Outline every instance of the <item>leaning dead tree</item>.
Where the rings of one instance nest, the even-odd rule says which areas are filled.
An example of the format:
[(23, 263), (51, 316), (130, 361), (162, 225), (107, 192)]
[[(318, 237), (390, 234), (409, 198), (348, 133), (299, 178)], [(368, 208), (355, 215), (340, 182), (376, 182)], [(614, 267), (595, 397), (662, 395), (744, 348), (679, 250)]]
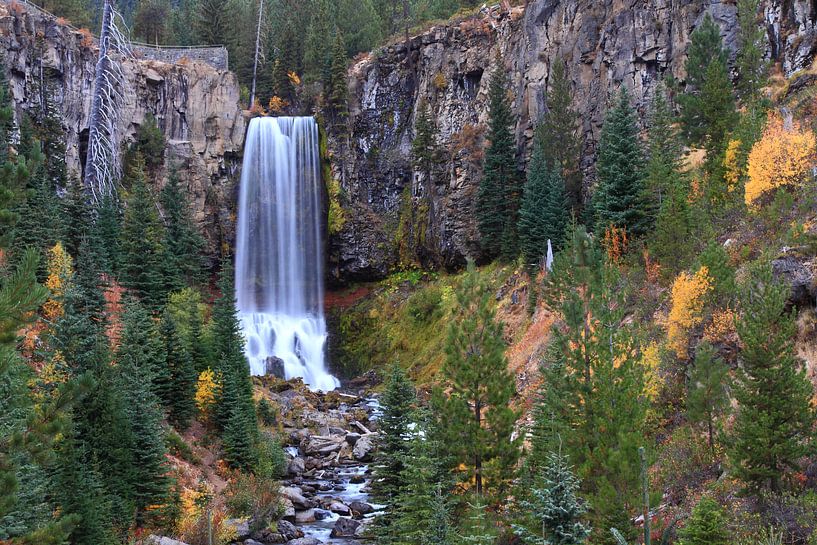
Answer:
[(117, 182), (121, 176), (120, 137), (118, 126), (119, 115), (123, 104), (127, 81), (122, 70), (122, 59), (132, 56), (128, 35), (120, 29), (127, 28), (121, 16), (114, 10), (111, 0), (104, 0), (102, 27), (99, 40), (99, 57), (96, 65), (89, 121), (88, 145), (85, 168), (84, 183), (93, 201), (98, 202), (105, 196), (115, 192)]

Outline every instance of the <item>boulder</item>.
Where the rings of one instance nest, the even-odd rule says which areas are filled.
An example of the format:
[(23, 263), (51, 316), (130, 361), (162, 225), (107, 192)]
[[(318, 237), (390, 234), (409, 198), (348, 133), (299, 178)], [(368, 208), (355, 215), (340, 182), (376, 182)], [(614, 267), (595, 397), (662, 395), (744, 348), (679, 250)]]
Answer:
[(302, 490), (297, 487), (291, 486), (289, 487), (282, 487), (280, 492), (282, 496), (290, 501), (297, 508), (304, 509), (308, 509), (312, 507), (311, 502), (303, 496)]
[(285, 520), (279, 520), (277, 523), (277, 527), (278, 533), (285, 537), (287, 540), (291, 540), (300, 538), (304, 537), (304, 532), (290, 522)]
[(311, 437), (301, 442), (301, 450), (304, 454), (312, 456), (324, 456), (338, 452), (342, 448), (343, 437), (334, 437), (314, 436), (316, 437)]
[(352, 513), (349, 507), (343, 503), (339, 501), (333, 501), (329, 506), (329, 510), (337, 514), (345, 516), (348, 516)]
[(305, 462), (303, 458), (299, 457), (295, 457), (289, 462), (287, 470), (289, 475), (300, 475), (304, 473), (306, 469)]
[(251, 534), (249, 520), (247, 519), (226, 519), (223, 523), (225, 527), (232, 529), (239, 540), (249, 538)]
[(321, 545), (322, 543), (321, 541), (315, 538), (311, 537), (305, 537), (289, 541), (287, 545)]
[(339, 518), (336, 522), (331, 532), (330, 536), (334, 538), (339, 537), (355, 537), (355, 533), (360, 524), (358, 521), (348, 518)]
[(264, 545), (260, 542), (255, 540), (250, 538), (251, 539), (246, 539), (243, 543), (243, 545)]
[(356, 442), (360, 439), (361, 435), (358, 433), (351, 432), (346, 434), (345, 439), (348, 444), (352, 446), (354, 446)]
[(277, 377), (277, 378), (285, 379), (285, 367), (284, 362), (281, 358), (274, 356), (269, 356), (265, 361), (265, 374)]
[(186, 543), (163, 536), (149, 535), (145, 540), (145, 545), (187, 545)]
[(291, 500), (287, 498), (281, 498), (282, 518), (291, 522), (295, 522), (296, 513), (295, 508)]
[(815, 289), (815, 275), (811, 267), (804, 260), (793, 255), (787, 255), (778, 258), (772, 261), (772, 268), (774, 276), (779, 280), (790, 286), (789, 303), (800, 308), (813, 308), (815, 301), (815, 295), (817, 295), (817, 289)]
[(349, 508), (355, 513), (359, 515), (366, 515), (375, 511), (374, 507), (369, 504), (365, 502), (359, 501), (354, 501), (349, 504)]
[(300, 511), (296, 512), (295, 518), (295, 522), (299, 524), (309, 523), (317, 521), (315, 511), (314, 509), (307, 509), (309, 510)]
[(264, 545), (275, 545), (289, 542), (289, 538), (278, 532), (275, 532), (268, 528), (266, 528), (255, 532), (254, 532), (251, 539)]
[(372, 436), (368, 435), (363, 435), (356, 442), (353, 449), (353, 457), (359, 461), (366, 461), (370, 460), (374, 449), (374, 442)]

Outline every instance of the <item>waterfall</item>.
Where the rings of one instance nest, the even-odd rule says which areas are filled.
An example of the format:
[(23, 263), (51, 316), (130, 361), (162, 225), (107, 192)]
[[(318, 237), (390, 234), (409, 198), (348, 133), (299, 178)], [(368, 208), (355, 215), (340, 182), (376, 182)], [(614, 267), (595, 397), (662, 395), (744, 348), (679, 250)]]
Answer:
[(246, 351), (253, 375), (266, 374), (268, 361), (276, 362), (285, 378), (300, 377), (313, 389), (330, 391), (340, 384), (326, 369), (324, 351), (327, 335), (323, 304), (323, 263), (321, 221), (321, 182), (317, 123), (312, 117), (265, 117), (251, 119), (245, 145), (240, 190), (236, 246), (236, 295), (240, 321), (246, 341)]

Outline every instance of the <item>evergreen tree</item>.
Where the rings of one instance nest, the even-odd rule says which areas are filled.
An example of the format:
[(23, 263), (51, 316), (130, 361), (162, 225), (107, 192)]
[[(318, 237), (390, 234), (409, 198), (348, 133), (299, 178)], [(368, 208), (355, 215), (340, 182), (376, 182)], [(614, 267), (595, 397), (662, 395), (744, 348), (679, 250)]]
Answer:
[(685, 66), (687, 74), (686, 81), (686, 92), (678, 96), (683, 130), (689, 144), (704, 146), (707, 150), (717, 152), (724, 142), (726, 132), (733, 125), (735, 118), (734, 99), (728, 73), (728, 52), (725, 48), (718, 27), (708, 12), (704, 17), (702, 24), (692, 33), (688, 56)]
[(120, 202), (115, 194), (106, 194), (102, 199), (98, 207), (93, 237), (98, 243), (99, 249), (104, 271), (114, 275), (119, 271), (121, 260), (121, 232), (122, 216)]
[(558, 164), (548, 163), (544, 150), (545, 143), (541, 126), (534, 134), (533, 154), (528, 168), (527, 179), (522, 198), (518, 228), (522, 253), (529, 267), (535, 266), (547, 253), (547, 244), (549, 239), (555, 251), (560, 248), (564, 240), (569, 217), (568, 212), (569, 203), (565, 193), (564, 184)]
[(90, 462), (90, 456), (84, 445), (74, 437), (70, 436), (61, 442), (55, 478), (56, 498), (61, 511), (78, 522), (70, 535), (70, 545), (114, 545), (118, 541), (111, 522), (112, 518), (111, 503), (99, 472)]
[(675, 185), (683, 183), (682, 164), (683, 147), (674, 123), (674, 116), (667, 98), (665, 86), (661, 83), (656, 87), (652, 102), (649, 122), (648, 141), (648, 159), (645, 171), (645, 180), (646, 188), (649, 192), (653, 210), (660, 210), (663, 204), (664, 197), (668, 197)]
[(569, 247), (557, 255), (552, 273), (548, 276), (545, 295), (549, 307), (559, 312), (564, 323), (554, 325), (545, 374), (545, 386), (536, 415), (549, 418), (534, 429), (533, 443), (541, 450), (555, 450), (563, 439), (567, 454), (577, 463), (577, 473), (583, 482), (583, 491), (589, 499), (592, 524), (599, 530), (598, 540), (610, 539), (608, 528), (616, 526), (638, 500), (639, 464), (638, 448), (643, 442), (642, 432), (645, 418), (645, 405), (642, 400), (643, 376), (632, 326), (624, 325), (626, 293), (616, 266), (607, 262), (597, 243), (581, 228), (574, 230)]
[(376, 457), (375, 477), (373, 481), (375, 496), (380, 502), (390, 506), (396, 505), (395, 500), (401, 484), (401, 476), (409, 446), (408, 439), (416, 397), (414, 387), (399, 363), (394, 363), (392, 367), (380, 401), (382, 414), (379, 420), (381, 434)]
[(160, 195), (160, 203), (164, 212), (165, 228), (164, 234), (166, 289), (170, 291), (177, 291), (185, 287), (201, 282), (203, 275), (203, 265), (202, 252), (204, 248), (204, 240), (192, 220), (186, 197), (179, 183), (177, 172), (173, 170)]
[(342, 118), (347, 115), (348, 107), (347, 59), (343, 41), (343, 37), (340, 31), (336, 28), (332, 49), (330, 76), (327, 88), (325, 94), (326, 102), (331, 113), (338, 118)]
[(759, 0), (738, 0), (737, 4), (738, 12), (738, 50), (736, 58), (736, 66), (738, 74), (738, 80), (737, 85), (740, 96), (748, 102), (753, 102), (759, 98), (760, 91), (765, 83), (764, 75), (766, 68), (764, 60), (765, 53), (764, 32), (758, 21)]
[(222, 375), (222, 387), (217, 409), (217, 418), (222, 430), (222, 437), (225, 459), (231, 467), (252, 469), (257, 462), (257, 445), (259, 437), (249, 366), (244, 353), (244, 343), (236, 311), (232, 267), (230, 262), (225, 260), (222, 264), (222, 269), (219, 281), (219, 289), (221, 294), (213, 306), (213, 322), (212, 327), (214, 356), (215, 360), (211, 368)]
[(550, 452), (540, 474), (535, 479), (535, 483), (531, 491), (531, 499), (521, 501), (519, 507), (524, 518), (530, 520), (530, 525), (514, 525), (514, 530), (527, 545), (578, 545), (585, 542), (590, 533), (589, 527), (581, 521), (587, 510), (577, 494), (580, 487), (580, 482), (573, 473), (566, 457), (559, 452)]
[(221, 44), (229, 36), (233, 30), (229, 2), (226, 0), (197, 0), (195, 6), (192, 26), (195, 31), (195, 37), (198, 43), (205, 44)]
[(161, 337), (155, 323), (150, 314), (138, 300), (129, 297), (125, 302), (125, 308), (122, 318), (122, 331), (116, 355), (116, 360), (122, 368), (136, 366), (140, 375), (146, 382), (156, 398), (160, 400), (170, 396), (169, 390), (170, 374), (166, 369), (166, 355)]
[(690, 369), (688, 382), (687, 413), (691, 421), (705, 424), (707, 431), (710, 448), (714, 457), (715, 451), (715, 441), (714, 437), (716, 418), (725, 413), (729, 406), (729, 399), (728, 390), (730, 381), (728, 368), (717, 354), (711, 344), (704, 342), (699, 346), (696, 354), (694, 366)]
[(686, 525), (679, 533), (679, 545), (726, 545), (732, 542), (732, 537), (728, 525), (728, 520), (721, 506), (713, 499), (709, 497), (704, 497), (695, 505), (690, 518)]
[[(133, 440), (131, 449), (132, 465), (130, 472), (133, 502), (136, 509), (136, 525), (144, 524), (147, 508), (152, 505), (160, 505), (167, 499), (169, 482), (166, 474), (168, 470), (165, 458), (166, 454), (161, 423), (162, 415), (158, 405), (159, 401), (151, 387), (156, 365), (165, 362), (157, 362), (155, 353), (156, 337), (155, 327), (144, 328), (150, 317), (137, 301), (129, 301), (123, 318), (124, 328), (117, 360), (120, 370), (118, 376), (129, 425)], [(142, 340), (142, 345), (135, 344)]]
[(26, 476), (45, 466), (49, 461), (54, 440), (66, 429), (66, 412), (88, 386), (87, 381), (67, 383), (52, 401), (41, 402), (35, 409), (29, 386), (30, 369), (15, 350), (18, 330), (29, 324), (35, 311), (46, 300), (47, 290), (36, 283), (37, 253), (29, 248), (21, 257), (15, 269), (8, 274), (0, 277), (0, 435), (4, 438), (0, 445), (0, 539), (19, 538), (20, 543), (60, 545), (75, 526), (80, 522), (78, 517), (63, 511), (59, 520), (53, 509), (45, 509), (43, 513), (37, 513), (37, 527), (23, 523), (16, 528), (14, 523), (35, 513), (22, 511), (46, 500), (44, 496), (27, 500), (26, 495), (33, 491), (23, 487), (32, 483), (27, 482)]
[(511, 439), (517, 414), (509, 405), (515, 391), (515, 380), (508, 370), (504, 353), (503, 324), (496, 321), (494, 309), (492, 305), (493, 293), (479, 277), (474, 265), (471, 261), (467, 272), (456, 292), (457, 314), (449, 329), (443, 373), (450, 394), (443, 400), (439, 424), (448, 437), (447, 446), (457, 461), (466, 465), (474, 479), (476, 494), (482, 495), (485, 481), (484, 466), (490, 462), (499, 469), (500, 479), (492, 484), (501, 486), (501, 479), (509, 478), (518, 456), (519, 439)]
[(319, 82), (326, 86), (330, 80), (332, 61), (332, 43), (326, 38), (331, 35), (330, 18), (330, 7), (327, 0), (315, 0), (310, 22), (306, 35), (304, 57), (304, 80), (308, 83)]
[(167, 292), (162, 272), (166, 254), (162, 245), (164, 230), (159, 218), (155, 203), (146, 184), (144, 165), (138, 154), (130, 167), (127, 180), (130, 184), (130, 195), (127, 201), (121, 233), (121, 270), (120, 279), (123, 286), (132, 290), (150, 310), (156, 310), (163, 304)]
[(451, 519), (451, 506), (447, 495), (443, 493), (442, 487), (438, 485), (431, 502), (431, 516), (427, 533), (428, 545), (455, 545), (456, 541), (456, 537), (455, 528)]
[(577, 215), (581, 206), (582, 176), (579, 163), (581, 154), (582, 141), (579, 130), (580, 122), (579, 116), (572, 108), (573, 93), (564, 62), (558, 59), (553, 62), (546, 99), (547, 111), (540, 124), (541, 148), (549, 165), (560, 165), (569, 204)]
[(373, 50), (380, 42), (383, 36), (381, 18), (375, 9), (371, 0), (336, 0), (335, 14), (338, 26), (342, 32), (345, 44), (345, 51), (347, 58), (359, 53)]
[(163, 314), (160, 329), (166, 357), (165, 367), (168, 371), (170, 380), (167, 389), (167, 397), (162, 399), (164, 404), (168, 409), (170, 421), (176, 428), (182, 430), (186, 429), (196, 410), (194, 399), (198, 374), (177, 330), (175, 320), (169, 311), (165, 310)]
[[(48, 179), (48, 174), (44, 166), (39, 166), (29, 179), (27, 194), (25, 200), (18, 204), (17, 215), (17, 220), (14, 232), (14, 242), (12, 253), (15, 257), (23, 254), (25, 248), (33, 247), (43, 254), (59, 240), (63, 239), (64, 229), (61, 210), (61, 202)], [(40, 148), (35, 141), (35, 149)]]
[(69, 184), (67, 194), (63, 199), (62, 216), (62, 222), (65, 227), (64, 239), (63, 241), (66, 251), (75, 258), (79, 255), (80, 243), (91, 236), (93, 221), (93, 211), (81, 182), (77, 179), (72, 179)]
[(433, 182), (433, 175), (436, 165), (440, 160), (440, 147), (437, 141), (437, 130), (432, 117), (430, 107), (425, 101), (421, 101), (418, 105), (415, 123), (415, 136), (412, 142), (412, 153), (415, 169), (424, 174), (426, 178), (426, 183), (429, 188), (429, 193)]
[(638, 237), (645, 234), (650, 226), (645, 199), (643, 168), (644, 160), (639, 139), (635, 112), (630, 104), (630, 100), (626, 88), (622, 87), (615, 105), (606, 115), (600, 136), (597, 168), (598, 180), (592, 202), (595, 215), (595, 230), (600, 237), (610, 226), (625, 229), (629, 236)]
[(494, 70), (490, 80), (488, 93), (489, 107), (488, 147), (485, 153), (482, 179), (479, 185), (476, 210), (481, 239), (481, 245), (488, 255), (495, 257), (501, 253), (504, 258), (513, 259), (518, 252), (518, 243), (516, 235), (516, 228), (519, 199), (518, 175), (516, 165), (516, 145), (512, 130), (514, 121), (508, 97), (508, 81), (501, 57), (497, 57)]
[(741, 360), (735, 396), (739, 404), (735, 422), (730, 453), (736, 475), (755, 488), (767, 487), (774, 492), (780, 492), (786, 470), (796, 469), (800, 458), (808, 451), (815, 417), (811, 402), (813, 391), (804, 366), (797, 356), (794, 347), (797, 328), (794, 314), (786, 311), (789, 287), (775, 280), (770, 267), (766, 265), (754, 273), (747, 284), (743, 286), (742, 316), (736, 327), (742, 343)]
[(460, 542), (469, 545), (495, 545), (497, 537), (496, 530), (489, 517), (488, 507), (482, 497), (477, 495), (473, 502), (468, 502), (468, 511), (463, 530), (460, 536)]

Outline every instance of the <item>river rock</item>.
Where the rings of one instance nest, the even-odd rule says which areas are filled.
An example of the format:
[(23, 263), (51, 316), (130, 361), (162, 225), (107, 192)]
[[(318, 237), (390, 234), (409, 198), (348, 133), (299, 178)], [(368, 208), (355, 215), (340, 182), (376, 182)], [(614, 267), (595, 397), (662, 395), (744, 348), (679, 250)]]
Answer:
[(361, 501), (352, 501), (349, 505), (350, 509), (355, 513), (359, 515), (364, 515), (372, 513), (375, 509), (369, 504)]
[(280, 501), (283, 513), (282, 518), (291, 522), (295, 522), (296, 513), (295, 508), (291, 500), (285, 497), (283, 497)]
[(355, 532), (360, 525), (359, 521), (347, 518), (339, 518), (336, 522), (330, 534), (331, 537), (355, 537)]
[(306, 467), (304, 459), (300, 457), (296, 457), (289, 461), (287, 470), (289, 475), (300, 475), (304, 473), (306, 469)]
[(163, 536), (149, 535), (145, 540), (145, 545), (187, 545), (186, 543)]
[(329, 506), (329, 510), (337, 514), (345, 516), (348, 516), (352, 513), (349, 507), (343, 503), (338, 501), (333, 501)]
[(268, 375), (273, 376), (284, 379), (285, 377), (285, 372), (284, 361), (280, 358), (275, 356), (271, 356), (265, 359), (265, 374)]
[(371, 436), (367, 435), (362, 435), (354, 445), (353, 454), (354, 458), (359, 461), (367, 461), (371, 459), (371, 456), (374, 449), (374, 444)]
[(324, 456), (338, 452), (342, 446), (342, 438), (330, 437), (312, 437), (301, 442), (301, 449), (304, 454), (315, 456)]
[(279, 520), (277, 523), (277, 528), (278, 532), (282, 535), (288, 540), (296, 539), (304, 537), (303, 531), (298, 528), (290, 522), (285, 520)]
[(348, 444), (352, 446), (354, 446), (361, 436), (359, 433), (358, 433), (351, 432), (346, 434), (345, 439)]
[(295, 507), (303, 509), (308, 509), (312, 507), (311, 502), (304, 497), (300, 488), (291, 486), (289, 487), (283, 487), (281, 490), (281, 495), (292, 502)]
[(255, 540), (250, 538), (251, 539), (246, 539), (243, 543), (243, 545), (264, 545), (260, 542)]
[(301, 524), (314, 522), (317, 521), (314, 508), (302, 511), (296, 512), (295, 519), (296, 523)]
[(239, 540), (249, 538), (251, 534), (250, 527), (248, 519), (226, 519), (223, 523), (227, 528), (231, 528), (234, 532), (236, 536)]
[(305, 537), (289, 541), (287, 545), (321, 545), (322, 543), (321, 541), (315, 538), (311, 537)]

